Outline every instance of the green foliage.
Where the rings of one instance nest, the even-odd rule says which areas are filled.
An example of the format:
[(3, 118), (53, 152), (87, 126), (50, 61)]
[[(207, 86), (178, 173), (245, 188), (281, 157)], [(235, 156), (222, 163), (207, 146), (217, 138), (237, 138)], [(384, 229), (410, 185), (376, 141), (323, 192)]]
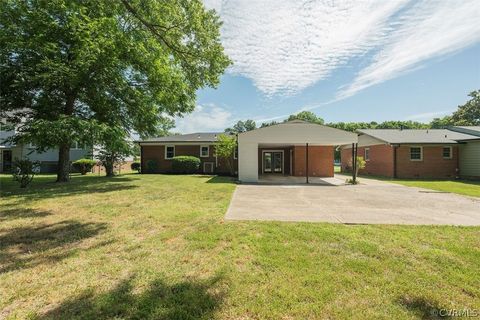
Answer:
[(311, 123), (324, 124), (324, 120), (313, 113), (314, 112), (308, 111), (302, 111), (298, 113), (290, 115), (286, 121), (301, 120), (306, 121)]
[(230, 135), (223, 134), (218, 136), (217, 142), (215, 144), (215, 156), (225, 161), (227, 165), (231, 175), (234, 175), (234, 154), (237, 147), (237, 142), (235, 137)]
[(151, 160), (151, 159), (146, 161), (146, 167), (147, 173), (156, 173), (158, 169), (158, 162), (155, 160)]
[(256, 129), (256, 124), (254, 120), (253, 120), (248, 119), (248, 120), (242, 121), (240, 120), (231, 128), (224, 129), (226, 133), (235, 134), (243, 132), (250, 131)]
[(96, 161), (91, 159), (80, 159), (72, 163), (73, 167), (77, 170), (83, 175), (84, 175), (88, 174), (86, 173), (92, 170), (96, 163)]
[(119, 128), (129, 132), (135, 131), (141, 136), (153, 135), (172, 126), (169, 116), (177, 116), (190, 112), (194, 109), (197, 90), (206, 86), (215, 87), (230, 61), (223, 51), (220, 39), (220, 20), (214, 10), (206, 10), (201, 0), (185, 1), (124, 0), (114, 1), (93, 0), (77, 1), (64, 0), (50, 1), (13, 1), (1, 0), (0, 21), (0, 82), (3, 88), (0, 92), (1, 116), (6, 116), (10, 122), (19, 126), (13, 140), (35, 143), (39, 150), (59, 148), (59, 179), (68, 179), (64, 171), (69, 160), (68, 148), (73, 141), (95, 144), (96, 135), (102, 132), (102, 125)]
[(20, 188), (26, 188), (30, 184), (34, 177), (36, 173), (40, 173), (40, 163), (36, 161), (32, 161), (28, 159), (15, 159), (12, 165), (12, 173), (14, 181), (20, 182)]
[(112, 127), (110, 128), (106, 128), (102, 131), (99, 139), (100, 141), (100, 147), (97, 151), (97, 157), (102, 163), (106, 170), (106, 176), (113, 176), (114, 174), (113, 169), (116, 164), (121, 164), (127, 156), (133, 155), (133, 143), (128, 140), (128, 133), (122, 129), (117, 127)]
[(480, 90), (477, 90), (470, 93), (469, 95), (471, 99), (467, 101), (464, 105), (458, 106), (458, 110), (453, 113), (451, 118), (454, 125), (465, 126), (480, 126)]
[(137, 171), (139, 174), (141, 171), (141, 163), (139, 162), (132, 162), (131, 165), (131, 170)]
[(199, 158), (192, 156), (177, 156), (172, 158), (172, 170), (174, 173), (178, 173), (189, 174), (198, 172), (200, 165), (201, 162)]

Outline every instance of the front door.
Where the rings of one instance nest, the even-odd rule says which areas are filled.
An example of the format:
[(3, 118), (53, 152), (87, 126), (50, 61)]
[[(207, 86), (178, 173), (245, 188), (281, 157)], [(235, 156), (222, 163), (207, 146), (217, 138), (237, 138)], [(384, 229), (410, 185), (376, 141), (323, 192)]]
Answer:
[(283, 171), (283, 152), (267, 151), (263, 153), (263, 173), (282, 173)]

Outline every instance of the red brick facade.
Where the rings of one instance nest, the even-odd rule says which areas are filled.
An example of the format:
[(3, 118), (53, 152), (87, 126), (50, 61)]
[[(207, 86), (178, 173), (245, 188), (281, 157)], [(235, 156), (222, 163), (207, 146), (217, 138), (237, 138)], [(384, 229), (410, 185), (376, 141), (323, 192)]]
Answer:
[[(215, 149), (214, 145), (206, 143), (208, 144), (203, 144), (203, 146), (209, 145), (209, 152), (208, 157), (200, 157), (200, 145), (191, 145), (175, 144), (175, 156), (194, 156), (199, 158), (201, 162), (199, 173), (203, 173), (205, 168), (206, 168), (205, 163), (213, 165), (213, 173), (222, 174), (229, 174), (229, 170), (225, 160), (215, 158)], [(172, 163), (171, 159), (165, 159), (165, 145), (157, 145), (147, 146), (143, 145), (141, 148), (141, 160), (143, 172), (146, 172), (145, 168), (147, 168), (147, 163), (150, 159), (156, 161), (158, 169), (156, 173), (172, 173)], [(238, 161), (234, 159), (234, 171), (238, 171)]]
[[(394, 161), (394, 148), (390, 145), (382, 144), (358, 148), (358, 156), (365, 157), (365, 149), (369, 147), (369, 156), (370, 160), (366, 161), (366, 169), (360, 170), (360, 174), (374, 175), (390, 177), (394, 177), (395, 164), (396, 162), (396, 178), (453, 178), (457, 175), (458, 161), (458, 146), (451, 146), (452, 150), (452, 156), (450, 160), (443, 157), (443, 148), (450, 146), (425, 145), (402, 145), (396, 148), (396, 161)], [(352, 148), (345, 148), (341, 150), (341, 162), (342, 172), (347, 172), (351, 169), (352, 157)], [(422, 147), (422, 160), (418, 161), (410, 160), (410, 147)]]

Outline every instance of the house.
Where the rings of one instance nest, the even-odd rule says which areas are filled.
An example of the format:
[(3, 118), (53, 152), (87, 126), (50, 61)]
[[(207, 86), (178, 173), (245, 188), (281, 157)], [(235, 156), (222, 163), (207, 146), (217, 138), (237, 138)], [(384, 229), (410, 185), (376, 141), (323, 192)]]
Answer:
[[(358, 156), (362, 156), (366, 162), (366, 166), (360, 173), (365, 174), (399, 178), (453, 178), (464, 175), (467, 171), (462, 172), (462, 168), (473, 167), (473, 172), (478, 169), (479, 163), (474, 160), (467, 160), (466, 155), (473, 158), (476, 151), (469, 151), (478, 148), (474, 143), (465, 152), (465, 146), (474, 141), (479, 141), (479, 137), (459, 130), (436, 129), (363, 129), (357, 131), (359, 135), (358, 140)], [(342, 172), (350, 171), (351, 167), (351, 145), (341, 147), (341, 162)], [(469, 172), (469, 176), (475, 176)]]
[(449, 128), (449, 130), (457, 132), (464, 133), (470, 135), (475, 137), (461, 140), (458, 140), (459, 144), (459, 165), (460, 175), (467, 178), (480, 178), (480, 126), (454, 126)]
[[(5, 142), (5, 140), (15, 134), (15, 130), (9, 130), (11, 127), (0, 124), (0, 172), (5, 173), (10, 172), (13, 160), (17, 159), (27, 158), (31, 160), (40, 162), (40, 172), (44, 173), (51, 172), (55, 172), (57, 168), (58, 154), (58, 150), (54, 149), (50, 149), (42, 153), (37, 152), (32, 144), (20, 144), (16, 145)], [(74, 143), (70, 150), (70, 160), (73, 161), (87, 157), (91, 152), (91, 148), (81, 146), (77, 143)]]
[[(152, 173), (168, 173), (172, 172), (172, 158), (176, 156), (194, 156), (199, 158), (201, 162), (199, 173), (203, 173), (210, 174), (214, 173), (219, 174), (229, 174), (229, 169), (225, 160), (215, 156), (215, 143), (217, 142), (218, 136), (226, 133), (218, 132), (202, 132), (196, 133), (177, 135), (147, 139), (138, 142), (141, 148), (141, 171), (145, 173), (153, 170), (147, 168), (147, 164), (151, 162), (155, 163), (155, 168)], [(237, 155), (235, 152), (234, 159), (234, 171), (237, 171)]]
[[(287, 122), (237, 134), (238, 154), (234, 154), (235, 170), (238, 171), (239, 180), (243, 182), (260, 182), (266, 175), (280, 177), (285, 176), (304, 177), (308, 183), (309, 177), (334, 177), (334, 146), (357, 143), (357, 134), (321, 125), (298, 120)], [(174, 156), (187, 155), (199, 157), (201, 161), (200, 173), (227, 173), (228, 169), (224, 160), (215, 157), (214, 146), (220, 133), (194, 133), (183, 135), (177, 135), (138, 141), (141, 147), (142, 169), (143, 173), (149, 161), (154, 161), (157, 166), (156, 172), (163, 173), (171, 172), (171, 160)]]

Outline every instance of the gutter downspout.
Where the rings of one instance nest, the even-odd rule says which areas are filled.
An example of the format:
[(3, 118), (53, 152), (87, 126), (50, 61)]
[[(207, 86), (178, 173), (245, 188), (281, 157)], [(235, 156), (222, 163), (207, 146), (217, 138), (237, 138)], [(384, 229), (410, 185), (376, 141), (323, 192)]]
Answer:
[(309, 172), (308, 174), (309, 166), (308, 160), (309, 156), (308, 152), (309, 150), (309, 145), (310, 144), (306, 143), (306, 182), (308, 185), (309, 181)]
[(393, 178), (397, 178), (397, 149), (398, 145), (392, 145), (393, 149)]

